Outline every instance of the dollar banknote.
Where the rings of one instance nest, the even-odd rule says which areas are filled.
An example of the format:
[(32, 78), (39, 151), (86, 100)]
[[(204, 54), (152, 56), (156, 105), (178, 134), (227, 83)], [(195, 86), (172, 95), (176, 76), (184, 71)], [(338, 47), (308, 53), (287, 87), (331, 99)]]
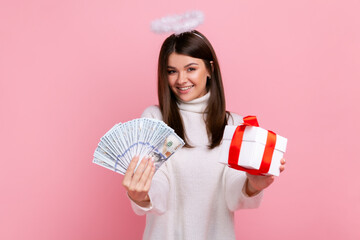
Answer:
[(167, 125), (163, 121), (147, 118), (139, 118), (123, 123), (119, 123), (113, 126), (101, 139), (94, 153), (93, 163), (94, 163), (124, 175), (133, 157), (138, 155), (141, 159), (146, 156), (153, 157), (154, 159), (156, 170), (176, 152), (184, 146), (184, 141)]

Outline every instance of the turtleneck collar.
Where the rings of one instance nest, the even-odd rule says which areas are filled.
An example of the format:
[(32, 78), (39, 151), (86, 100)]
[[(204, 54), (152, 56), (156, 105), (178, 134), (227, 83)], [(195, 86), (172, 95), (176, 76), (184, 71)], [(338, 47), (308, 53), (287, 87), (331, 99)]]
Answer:
[(207, 106), (208, 105), (208, 101), (210, 97), (210, 91), (203, 96), (187, 102), (185, 102), (181, 100), (179, 100), (178, 105), (179, 109), (185, 111), (193, 112), (198, 113), (204, 113)]

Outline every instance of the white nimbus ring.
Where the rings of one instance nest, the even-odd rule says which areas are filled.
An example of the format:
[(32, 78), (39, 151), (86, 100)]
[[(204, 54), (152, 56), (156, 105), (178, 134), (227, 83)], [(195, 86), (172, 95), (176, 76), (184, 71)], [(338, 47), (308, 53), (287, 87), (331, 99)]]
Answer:
[(204, 14), (200, 11), (188, 11), (183, 14), (179, 15), (174, 15), (168, 16), (152, 21), (151, 25), (151, 29), (153, 32), (161, 34), (161, 33), (174, 32), (175, 34), (179, 34), (193, 30), (198, 26), (203, 23), (204, 19)]

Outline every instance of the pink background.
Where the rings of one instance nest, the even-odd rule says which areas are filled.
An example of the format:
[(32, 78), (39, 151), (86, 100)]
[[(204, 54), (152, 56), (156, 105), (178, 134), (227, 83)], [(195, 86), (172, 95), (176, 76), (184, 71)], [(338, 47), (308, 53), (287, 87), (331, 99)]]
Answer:
[(101, 136), (116, 123), (138, 117), (149, 104), (157, 104), (156, 89), (156, 66), (159, 49), (167, 35), (155, 35), (149, 31), (149, 21), (168, 14), (181, 13), (190, 9), (202, 9), (207, 19), (198, 29), (210, 39), (219, 57), (225, 86), (228, 110), (244, 115), (257, 115), (262, 127), (272, 130), (289, 139), (286, 170), (266, 192), (262, 205), (257, 210), (241, 210), (236, 213), (237, 239), (360, 239), (360, 185), (359, 172), (360, 96), (360, 2), (355, 0), (302, 0), (297, 1), (279, 0), (267, 1), (241, 0), (215, 2), (186, 0), (180, 1), (68, 0), (60, 1), (38, 0), (0, 0), (0, 144), (1, 152), (0, 183), (0, 239), (140, 239), (144, 228), (145, 219), (134, 214), (121, 184), (122, 176), (92, 163), (92, 154)]

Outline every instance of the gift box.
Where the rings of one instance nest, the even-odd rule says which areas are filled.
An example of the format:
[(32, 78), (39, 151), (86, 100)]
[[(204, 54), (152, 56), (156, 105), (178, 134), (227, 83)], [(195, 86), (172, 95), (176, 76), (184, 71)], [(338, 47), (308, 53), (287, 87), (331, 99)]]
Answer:
[(287, 139), (272, 132), (259, 127), (256, 117), (252, 116), (244, 117), (244, 124), (239, 126), (233, 126), (227, 125), (224, 130), (223, 139), (220, 152), (220, 158), (219, 162), (226, 164), (230, 167), (256, 175), (272, 175), (279, 176), (280, 172), (279, 168), (281, 164), (280, 162), (286, 150)]

